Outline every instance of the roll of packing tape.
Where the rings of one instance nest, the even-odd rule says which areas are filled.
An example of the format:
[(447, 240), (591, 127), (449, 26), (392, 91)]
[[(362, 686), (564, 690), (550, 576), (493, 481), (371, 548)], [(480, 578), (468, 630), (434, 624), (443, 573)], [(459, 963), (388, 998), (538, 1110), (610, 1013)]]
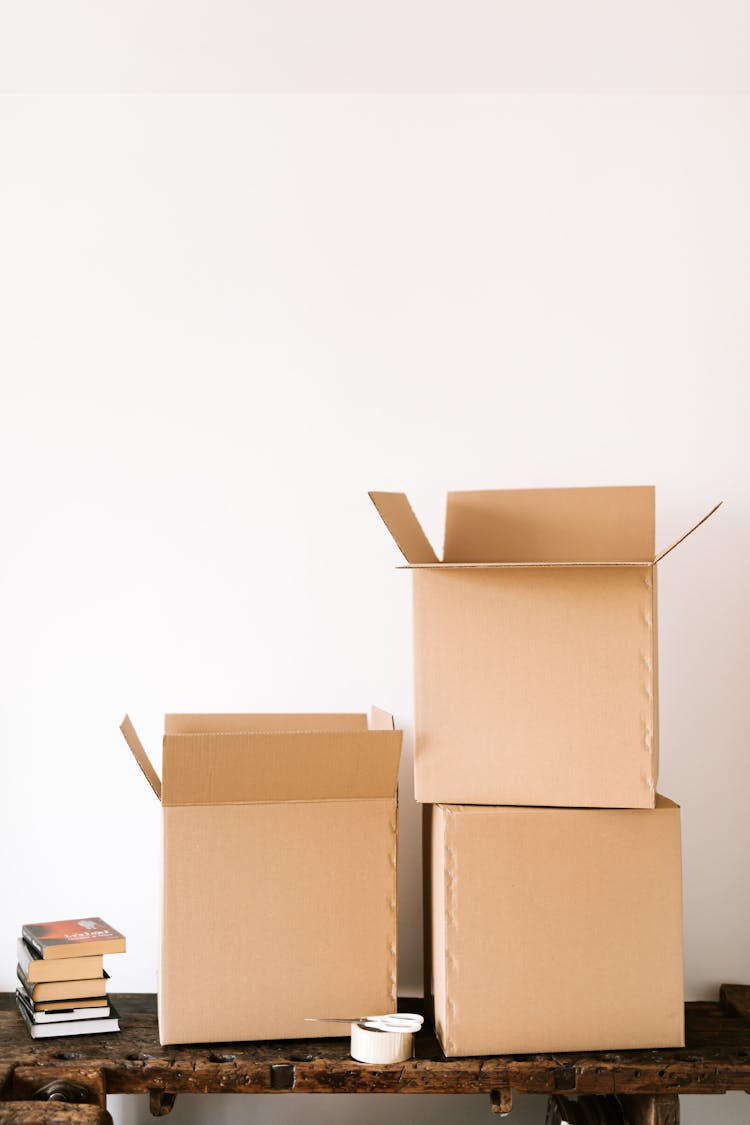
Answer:
[(358, 1022), (351, 1024), (351, 1055), (355, 1060), (367, 1063), (387, 1064), (401, 1062), (411, 1058), (413, 1051), (413, 1032), (373, 1029)]

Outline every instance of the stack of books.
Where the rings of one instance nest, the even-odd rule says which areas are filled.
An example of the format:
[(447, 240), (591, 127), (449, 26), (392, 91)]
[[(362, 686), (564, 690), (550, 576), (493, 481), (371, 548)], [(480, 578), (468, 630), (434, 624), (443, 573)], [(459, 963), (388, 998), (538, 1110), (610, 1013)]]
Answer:
[(98, 917), (89, 918), (24, 925), (17, 946), (19, 987), (16, 992), (17, 1005), (31, 1036), (37, 1038), (119, 1031), (119, 1020), (107, 994), (109, 975), (103, 968), (103, 954), (125, 952), (125, 937)]

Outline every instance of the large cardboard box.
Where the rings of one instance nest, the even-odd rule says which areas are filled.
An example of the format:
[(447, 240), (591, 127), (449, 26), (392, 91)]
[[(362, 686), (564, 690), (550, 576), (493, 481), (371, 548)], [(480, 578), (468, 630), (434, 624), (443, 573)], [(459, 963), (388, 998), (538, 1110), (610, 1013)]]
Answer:
[(163, 807), (163, 908), (158, 1002), (161, 1043), (177, 1043), (308, 1037), (341, 1034), (340, 1026), (305, 1022), (306, 1017), (348, 1017), (396, 1010), (397, 990), (397, 780), (402, 736), (387, 713), (373, 709), (369, 730), (366, 715), (166, 715), (161, 783), (127, 717), (122, 732)]
[(414, 586), (415, 726), (415, 796), (422, 802), (649, 808), (654, 806), (658, 769), (656, 565), (677, 543), (655, 555), (653, 487), (625, 487), (507, 491), (453, 492), (448, 494), (443, 561), (438, 560), (403, 493), (371, 493), (372, 499), (412, 571)]
[(426, 993), (433, 998), (437, 1034), (447, 1056), (643, 1048), (681, 1046), (684, 1040), (682, 946), (680, 810), (673, 802), (659, 796), (654, 810), (568, 809), (438, 805), (426, 810), (427, 968)]

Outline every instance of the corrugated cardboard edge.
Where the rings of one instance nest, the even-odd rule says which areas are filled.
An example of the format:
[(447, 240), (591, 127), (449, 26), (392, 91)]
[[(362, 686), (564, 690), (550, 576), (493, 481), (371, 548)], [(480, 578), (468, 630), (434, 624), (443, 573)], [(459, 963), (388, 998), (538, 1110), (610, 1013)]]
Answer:
[(665, 557), (691, 535), (714, 514), (722, 505), (724, 501), (720, 501), (705, 515), (668, 547), (656, 555), (654, 562), (657, 563)]
[[(388, 905), (391, 915), (391, 937), (388, 952), (390, 996), (393, 1010), (397, 1009), (398, 995), (398, 777), (396, 777), (396, 786), (393, 798), (393, 814), (390, 822), (392, 847), (389, 861), (392, 868), (392, 895)], [(370, 710), (369, 730), (374, 731), (396, 732), (394, 716), (383, 709), (373, 706)], [(398, 732), (400, 736), (399, 744), (403, 736), (402, 732)]]
[(404, 493), (372, 492), (368, 494), (378, 512), (404, 557), (410, 563), (437, 563), (439, 560)]
[(127, 713), (120, 724), (120, 729), (135, 759), (159, 801), (161, 801), (161, 782), (136, 732)]

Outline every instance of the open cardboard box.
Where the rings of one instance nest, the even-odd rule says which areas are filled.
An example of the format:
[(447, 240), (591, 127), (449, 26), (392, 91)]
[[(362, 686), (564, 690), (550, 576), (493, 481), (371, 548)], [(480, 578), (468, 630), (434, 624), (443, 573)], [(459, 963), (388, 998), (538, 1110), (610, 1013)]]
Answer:
[(437, 1035), (447, 1056), (610, 1050), (682, 1046), (684, 1042), (681, 888), (680, 809), (673, 802), (658, 796), (654, 810), (491, 807), (442, 805), (425, 807), (425, 847), (426, 995), (432, 998)]
[(657, 618), (656, 608), (657, 564), (709, 516), (665, 550), (655, 554), (655, 500), (653, 486), (448, 493), (443, 561), (437, 558), (403, 493), (369, 494), (413, 573), (415, 678), (415, 794), (418, 801), (476, 804), (653, 808), (658, 772)]
[(341, 1034), (340, 1026), (305, 1022), (306, 1017), (350, 1017), (395, 1010), (397, 998), (397, 782), (402, 735), (389, 714), (373, 708), (369, 728), (366, 715), (166, 715), (161, 782), (127, 716), (120, 729), (163, 808), (163, 905), (158, 1004), (161, 1043), (177, 1043), (310, 1037)]

